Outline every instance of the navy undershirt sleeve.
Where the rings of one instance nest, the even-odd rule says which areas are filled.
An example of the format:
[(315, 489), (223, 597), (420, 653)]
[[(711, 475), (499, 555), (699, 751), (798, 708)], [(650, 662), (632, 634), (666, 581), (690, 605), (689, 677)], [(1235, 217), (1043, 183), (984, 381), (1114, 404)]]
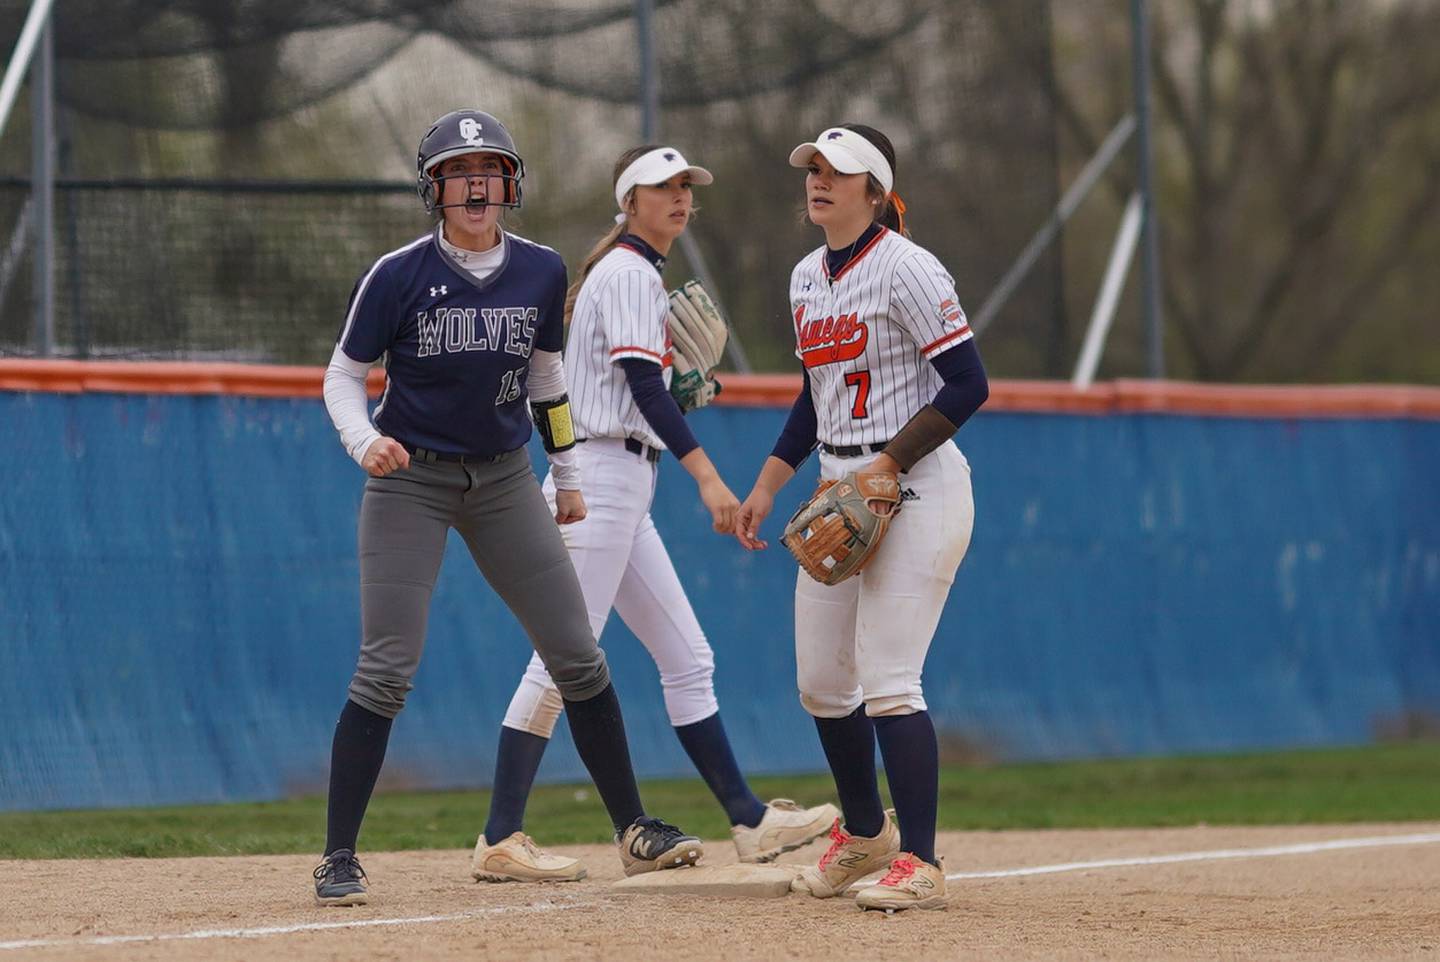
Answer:
[(660, 439), (678, 460), (700, 446), (688, 426), (678, 405), (664, 384), (661, 366), (651, 361), (635, 358), (621, 358), (618, 363), (624, 371), (632, 395), (641, 413)]
[(817, 415), (812, 396), (807, 370), (803, 375), (802, 389), (794, 402), (786, 423), (770, 455), (784, 461), (796, 470), (815, 448), (817, 441)]
[(930, 361), (945, 382), (932, 401), (933, 406), (958, 428), (976, 412), (989, 396), (988, 380), (974, 341), (970, 339), (941, 353)]

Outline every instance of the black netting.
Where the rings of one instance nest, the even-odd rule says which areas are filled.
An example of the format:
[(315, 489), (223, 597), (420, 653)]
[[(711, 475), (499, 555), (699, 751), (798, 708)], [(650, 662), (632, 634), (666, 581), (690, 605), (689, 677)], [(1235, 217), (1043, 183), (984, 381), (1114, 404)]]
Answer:
[[(529, 166), (525, 207), (512, 226), (559, 249), (573, 267), (610, 222), (610, 168), (617, 153), (640, 140), (638, 34), (631, 0), (435, 3), (428, 0), (249, 0), (245, 3), (69, 0), (56, 8), (60, 188), (56, 214), (56, 343), (67, 356), (212, 357), (318, 363), (325, 359), (353, 280), (374, 258), (427, 226), (411, 188), (415, 143), (432, 118), (458, 105), (478, 105), (506, 119)], [(963, 303), (973, 311), (1055, 203), (1058, 172), (1048, 0), (890, 0), (859, 6), (834, 0), (656, 0), (653, 33), (659, 70), (660, 136), (717, 173), (717, 186), (697, 192), (703, 211), (693, 230), (747, 351), (760, 370), (793, 366), (786, 297), (789, 268), (821, 235), (799, 221), (802, 175), (785, 165), (789, 149), (833, 122), (869, 122), (893, 137), (900, 155), (897, 187), (911, 207), (911, 229), (954, 271)], [(29, 101), (23, 97), (0, 144), (0, 171), (13, 179), (0, 190), (0, 353), (34, 351), (29, 250), (22, 222), (29, 171)], [(1043, 258), (986, 348), (1007, 374), (1042, 374), (1061, 299), (1059, 257)], [(28, 3), (0, 0), (0, 37), (18, 34)], [(1084, 0), (1084, 4), (1123, 19), (1123, 4)], [(224, 191), (211, 181), (267, 181)]]
[[(345, 191), (315, 187), (281, 190), (274, 185), (202, 187), (157, 184), (144, 186), (76, 186), (60, 191), (56, 215), (56, 353), (67, 356), (188, 358), (313, 364), (328, 357), (358, 266), (418, 235), (427, 226), (412, 189), (358, 185)], [(23, 343), (33, 324), (28, 314), (0, 304), (0, 342)], [(102, 232), (117, 221), (144, 225), (143, 232), (127, 243), (107, 243)], [(0, 188), (0, 211), (15, 212), (24, 206), (28, 190), (13, 185)], [(28, 303), (31, 277), (22, 273), (7, 300)]]

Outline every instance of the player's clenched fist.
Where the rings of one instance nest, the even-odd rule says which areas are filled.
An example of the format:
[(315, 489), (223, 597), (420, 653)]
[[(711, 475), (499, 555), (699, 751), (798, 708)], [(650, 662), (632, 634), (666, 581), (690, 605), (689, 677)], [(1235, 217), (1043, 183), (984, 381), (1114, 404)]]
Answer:
[(587, 515), (587, 509), (580, 491), (574, 490), (558, 489), (556, 493), (555, 504), (556, 509), (555, 518), (558, 524), (569, 524), (583, 520)]
[(362, 460), (362, 468), (373, 477), (383, 477), (402, 468), (408, 468), (410, 464), (410, 453), (398, 442), (392, 438), (381, 436), (369, 446)]

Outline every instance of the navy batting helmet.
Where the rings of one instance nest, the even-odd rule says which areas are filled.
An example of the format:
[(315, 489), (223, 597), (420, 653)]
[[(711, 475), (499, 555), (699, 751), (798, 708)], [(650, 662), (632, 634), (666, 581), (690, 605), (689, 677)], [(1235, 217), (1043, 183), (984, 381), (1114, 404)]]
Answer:
[(524, 175), (524, 164), (507, 129), (492, 115), (478, 110), (465, 109), (450, 112), (436, 120), (421, 140), (417, 154), (417, 189), (427, 212), (432, 212), (446, 206), (467, 206), (464, 202), (449, 204), (439, 204), (444, 178), (433, 173), (438, 165), (451, 157), (478, 152), (498, 155), (507, 169), (502, 176), (504, 184), (503, 197), (499, 201), (487, 199), (487, 204), (505, 207), (519, 207), (521, 203), (521, 181)]

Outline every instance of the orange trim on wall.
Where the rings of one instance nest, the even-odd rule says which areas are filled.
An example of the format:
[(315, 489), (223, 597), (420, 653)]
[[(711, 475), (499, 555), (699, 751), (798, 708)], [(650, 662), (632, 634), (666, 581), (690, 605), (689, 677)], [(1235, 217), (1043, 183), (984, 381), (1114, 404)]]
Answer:
[[(98, 392), (172, 394), (220, 394), (273, 397), (322, 397), (324, 367), (197, 362), (154, 362), (0, 359), (0, 390), (69, 393)], [(385, 384), (384, 370), (371, 369), (367, 385), (372, 396), (378, 396)]]
[[(985, 411), (1060, 414), (1158, 413), (1207, 416), (1256, 417), (1348, 417), (1440, 419), (1440, 387), (1400, 385), (1225, 385), (1167, 381), (1117, 380), (1078, 390), (1060, 381), (994, 380)], [(0, 390), (60, 393), (103, 392), (159, 394), (220, 394), (250, 396), (319, 398), (322, 394), (323, 367), (210, 363), (0, 359)], [(723, 390), (715, 403), (728, 406), (789, 407), (799, 390), (803, 380), (796, 374), (721, 375)], [(384, 370), (371, 370), (368, 384), (371, 395), (377, 397), (384, 387)]]

